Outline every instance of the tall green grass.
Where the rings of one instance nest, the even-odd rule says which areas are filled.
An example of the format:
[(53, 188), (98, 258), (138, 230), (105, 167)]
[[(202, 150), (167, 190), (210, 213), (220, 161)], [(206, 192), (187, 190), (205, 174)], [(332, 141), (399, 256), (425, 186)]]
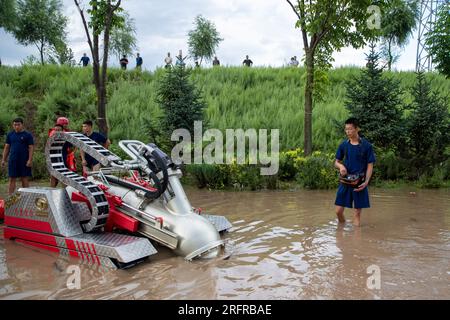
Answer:
[[(195, 69), (191, 78), (201, 90), (207, 105), (205, 116), (209, 127), (224, 130), (228, 128), (280, 129), (281, 150), (293, 149), (303, 145), (304, 96), (303, 92), (305, 68), (257, 68), (221, 67), (210, 69)], [(50, 66), (0, 67), (0, 121), (2, 140), (12, 120), (16, 115), (25, 116), (30, 112), (24, 108), (31, 103), (36, 110), (34, 122), (35, 134), (39, 136), (40, 140), (45, 141), (47, 131), (58, 115), (70, 117), (72, 130), (79, 130), (83, 121), (89, 118), (96, 119), (95, 89), (92, 83), (92, 73), (90, 68), (75, 68)], [(151, 140), (148, 130), (149, 124), (158, 119), (163, 113), (155, 101), (155, 94), (158, 81), (164, 73), (163, 68), (151, 73), (112, 69), (108, 71), (109, 82), (107, 115), (110, 131), (109, 135), (113, 142), (122, 139), (139, 139), (145, 141)], [(328, 76), (330, 82), (322, 101), (315, 103), (313, 114), (313, 148), (331, 153), (343, 137), (343, 133), (339, 126), (348, 115), (345, 106), (345, 82), (360, 71), (356, 67), (346, 67), (330, 70)], [(402, 88), (406, 90), (403, 98), (406, 104), (412, 100), (408, 89), (415, 83), (415, 74), (411, 72), (393, 72), (386, 75), (400, 80)], [(433, 88), (443, 94), (450, 93), (450, 80), (433, 72), (427, 75), (431, 81)]]

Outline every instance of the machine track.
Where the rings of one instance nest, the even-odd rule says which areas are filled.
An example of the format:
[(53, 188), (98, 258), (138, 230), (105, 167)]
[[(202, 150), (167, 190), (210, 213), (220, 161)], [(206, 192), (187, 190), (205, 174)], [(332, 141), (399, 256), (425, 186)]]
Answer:
[(104, 192), (95, 184), (67, 168), (63, 160), (63, 147), (67, 142), (78, 148), (93, 157), (104, 166), (110, 166), (112, 162), (121, 161), (119, 157), (84, 135), (76, 132), (55, 132), (55, 134), (48, 139), (45, 150), (47, 169), (51, 175), (63, 183), (72, 187), (87, 197), (91, 206), (92, 215), (90, 220), (82, 222), (82, 226), (85, 232), (93, 231), (102, 227), (106, 224), (109, 212), (109, 206)]

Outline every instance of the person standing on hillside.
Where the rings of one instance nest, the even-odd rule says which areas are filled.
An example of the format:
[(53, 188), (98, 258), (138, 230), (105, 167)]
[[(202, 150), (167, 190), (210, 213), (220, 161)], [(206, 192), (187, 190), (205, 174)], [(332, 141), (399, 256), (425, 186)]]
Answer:
[(83, 67), (87, 67), (90, 61), (90, 59), (91, 58), (87, 57), (86, 53), (84, 53), (82, 58), (80, 60), (79, 64), (81, 64), (82, 62)]
[(176, 56), (176, 66), (185, 67), (186, 64), (185, 61), (188, 57), (188, 56), (183, 57), (182, 52), (182, 51), (180, 48), (178, 56)]
[(139, 53), (137, 53), (136, 62), (136, 69), (139, 69), (139, 71), (142, 67), (143, 62), (143, 58), (141, 57)]
[(127, 55), (123, 55), (123, 56), (120, 60), (120, 62), (119, 60), (122, 69), (125, 70), (127, 69), (127, 66), (129, 62), (126, 56)]
[(248, 55), (246, 55), (246, 59), (243, 61), (243, 65), (248, 66), (246, 67), (251, 67), (253, 64), (252, 60), (250, 60)]
[(340, 183), (337, 191), (335, 203), (336, 207), (336, 213), (339, 223), (345, 223), (344, 208), (355, 208), (353, 223), (356, 226), (360, 226), (360, 217), (363, 208), (370, 208), (368, 185), (373, 173), (373, 165), (375, 161), (375, 156), (372, 145), (358, 134), (360, 130), (357, 118), (350, 118), (345, 121), (345, 132), (348, 138), (339, 145), (336, 155), (335, 166), (339, 171), (340, 175)]
[(172, 63), (173, 61), (171, 56), (170, 55), (170, 51), (169, 53), (168, 51), (167, 56), (164, 60), (165, 64), (165, 68), (167, 69), (172, 67)]
[(8, 170), (9, 182), (8, 193), (10, 194), (14, 193), (16, 186), (16, 179), (20, 177), (23, 188), (29, 187), (29, 179), (32, 175), (31, 171), (34, 148), (34, 140), (32, 134), (25, 130), (24, 131), (23, 118), (17, 118), (13, 120), (13, 130), (7, 134), (6, 141), (1, 162), (1, 166), (4, 167), (8, 159)]
[(292, 57), (290, 63), (288, 64), (292, 67), (298, 67), (299, 63), (296, 56)]

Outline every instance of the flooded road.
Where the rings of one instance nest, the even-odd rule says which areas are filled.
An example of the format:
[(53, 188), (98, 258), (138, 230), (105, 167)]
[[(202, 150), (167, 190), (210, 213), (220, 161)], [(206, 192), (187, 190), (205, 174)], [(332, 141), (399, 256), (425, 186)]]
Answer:
[[(220, 260), (187, 262), (164, 248), (157, 247), (159, 252), (144, 263), (127, 270), (107, 271), (81, 265), (81, 288), (70, 290), (66, 284), (69, 277), (65, 270), (71, 265), (79, 265), (78, 259), (64, 260), (53, 253), (34, 249), (3, 239), (3, 227), (0, 227), (0, 299), (450, 299), (450, 190), (419, 190), (413, 195), (408, 189), (394, 190), (371, 189), (371, 209), (363, 210), (361, 228), (355, 228), (350, 224), (352, 212), (346, 210), (347, 223), (343, 228), (337, 225), (334, 213), (334, 191), (220, 192), (188, 188), (186, 192), (193, 205), (207, 212), (226, 216), (234, 226), (225, 237), (233, 246), (233, 253), (228, 260)], [(379, 270), (380, 288), (373, 288), (371, 279)]]

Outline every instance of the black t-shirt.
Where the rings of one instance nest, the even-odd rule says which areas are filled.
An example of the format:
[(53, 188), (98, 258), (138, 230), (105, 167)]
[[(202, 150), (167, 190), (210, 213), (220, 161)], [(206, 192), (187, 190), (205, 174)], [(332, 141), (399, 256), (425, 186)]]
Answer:
[(80, 60), (83, 64), (83, 66), (87, 66), (89, 64), (90, 58), (86, 56), (83, 56)]
[[(100, 133), (96, 132), (92, 132), (91, 136), (85, 135), (89, 138), (94, 141), (103, 146), (106, 143), (107, 139), (105, 136)], [(86, 152), (85, 157), (85, 159), (89, 167), (91, 167), (99, 163), (99, 162), (92, 157), (88, 154)]]
[(253, 64), (252, 60), (248, 59), (246, 59), (243, 61), (243, 65), (244, 64), (247, 66), (251, 66)]
[(126, 67), (128, 63), (128, 59), (124, 58), (123, 57), (120, 61), (120, 63), (122, 67)]

